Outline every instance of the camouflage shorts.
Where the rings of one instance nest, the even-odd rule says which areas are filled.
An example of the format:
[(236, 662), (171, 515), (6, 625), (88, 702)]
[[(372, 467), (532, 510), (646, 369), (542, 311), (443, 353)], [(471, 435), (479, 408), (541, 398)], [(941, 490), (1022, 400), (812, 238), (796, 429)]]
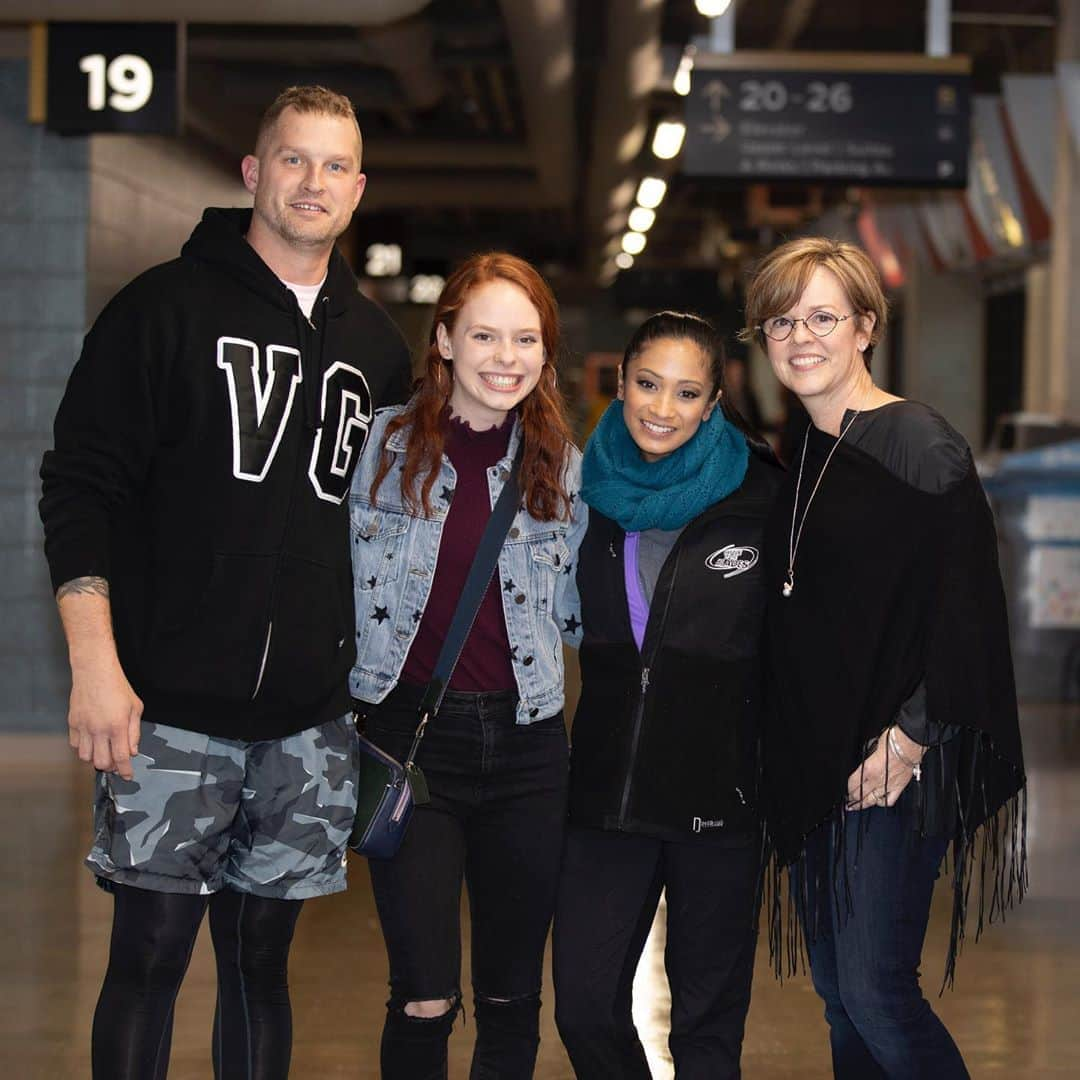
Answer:
[(131, 782), (114, 774), (98, 773), (94, 807), (94, 842), (86, 863), (104, 884), (116, 882), (158, 891), (207, 894), (226, 888), (272, 898), (303, 899), (345, 889), (345, 852), (356, 809), (357, 740), (352, 718), (347, 716), (284, 738), (253, 743), (213, 737), (162, 724), (144, 723)]

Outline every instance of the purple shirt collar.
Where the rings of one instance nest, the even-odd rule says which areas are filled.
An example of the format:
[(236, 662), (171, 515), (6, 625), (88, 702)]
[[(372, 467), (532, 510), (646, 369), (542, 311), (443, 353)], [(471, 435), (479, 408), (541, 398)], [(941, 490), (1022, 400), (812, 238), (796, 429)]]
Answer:
[(625, 534), (624, 551), (624, 580), (632, 630), (639, 652), (642, 648), (649, 611), (649, 606), (641, 586), (638, 569), (639, 532), (631, 531)]

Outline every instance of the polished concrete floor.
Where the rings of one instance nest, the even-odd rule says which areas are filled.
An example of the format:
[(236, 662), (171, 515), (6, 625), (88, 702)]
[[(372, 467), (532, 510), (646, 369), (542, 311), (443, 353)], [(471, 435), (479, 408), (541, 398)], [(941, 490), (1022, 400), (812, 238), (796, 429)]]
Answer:
[[(0, 789), (0, 865), (4, 866), (0, 919), (5, 943), (0, 971), (0, 1054), (5, 1080), (88, 1076), (89, 1025), (106, 957), (111, 904), (80, 864), (88, 842), (91, 774), (72, 759), (62, 737), (0, 736), (0, 753), (7, 779)], [(1054, 1078), (1080, 1074), (1080, 709), (1026, 708), (1023, 718), (1030, 776), (1029, 836), (1031, 892), (1004, 926), (992, 926), (978, 945), (969, 943), (960, 962), (956, 989), (933, 1001), (964, 1053), (973, 1077)], [(356, 860), (349, 893), (308, 904), (298, 928), (291, 969), (296, 1035), (292, 1075), (297, 1080), (377, 1077), (376, 1050), (385, 994), (386, 968), (364, 866)], [(766, 1080), (829, 1076), (826, 1030), (818, 1002), (805, 976), (779, 985), (768, 971), (762, 945), (744, 1052), (744, 1076)], [(177, 1005), (171, 1080), (209, 1077), (208, 1042), (214, 995), (212, 965), (204, 934)], [(658, 1078), (672, 1075), (665, 1047), (665, 993), (662, 966), (663, 918), (659, 919), (637, 977), (637, 1018)], [(553, 1027), (548, 983), (538, 1080), (560, 1080), (573, 1076)], [(945, 948), (947, 897), (940, 895), (925, 952), (925, 986), (936, 996)], [(474, 1030), (471, 1019), (453, 1035), (451, 1076), (464, 1079)]]

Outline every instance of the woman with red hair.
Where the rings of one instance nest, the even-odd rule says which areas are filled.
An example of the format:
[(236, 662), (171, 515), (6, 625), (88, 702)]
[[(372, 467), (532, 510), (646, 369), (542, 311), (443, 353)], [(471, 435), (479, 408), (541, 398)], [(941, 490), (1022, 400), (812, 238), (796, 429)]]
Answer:
[(580, 455), (573, 445), (556, 379), (559, 330), (556, 303), (548, 286), (531, 265), (506, 253), (473, 255), (450, 276), (437, 305), (423, 374), (409, 403), (377, 412), (369, 437), (382, 452), (365, 455), (355, 472), (350, 500), (357, 642), (351, 689), (369, 740), (402, 761), (417, 727), (417, 713), (486, 523), (511, 470), (518, 467), (521, 502), (437, 716), (428, 725), (419, 754), (431, 801), (417, 807), (400, 850), (392, 859), (370, 861), (374, 892), (389, 959), (391, 993), (381, 1047), (382, 1076), (388, 1080), (426, 1080), (447, 1076), (446, 1041), (460, 1006), (460, 893), (463, 879), (469, 891), (472, 932), (472, 976), (477, 1034), (472, 1077), (531, 1078), (538, 1045), (543, 952), (554, 905), (566, 810), (568, 747), (562, 711), (564, 675), (560, 637), (576, 640), (581, 624), (573, 573), (586, 514), (579, 497)]

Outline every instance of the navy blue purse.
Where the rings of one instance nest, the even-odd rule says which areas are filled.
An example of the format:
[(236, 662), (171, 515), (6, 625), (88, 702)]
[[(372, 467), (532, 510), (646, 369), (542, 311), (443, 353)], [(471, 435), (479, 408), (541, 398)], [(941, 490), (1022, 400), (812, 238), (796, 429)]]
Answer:
[(399, 848), (415, 806), (429, 801), (427, 783), (415, 760), (427, 725), (437, 714), (456, 664), (496, 567), (499, 554), (519, 504), (519, 472), (522, 449), (519, 445), (510, 473), (486, 525), (433, 671), (419, 707), (418, 725), (404, 765), (359, 734), (358, 808), (348, 847), (369, 858), (391, 858)]

